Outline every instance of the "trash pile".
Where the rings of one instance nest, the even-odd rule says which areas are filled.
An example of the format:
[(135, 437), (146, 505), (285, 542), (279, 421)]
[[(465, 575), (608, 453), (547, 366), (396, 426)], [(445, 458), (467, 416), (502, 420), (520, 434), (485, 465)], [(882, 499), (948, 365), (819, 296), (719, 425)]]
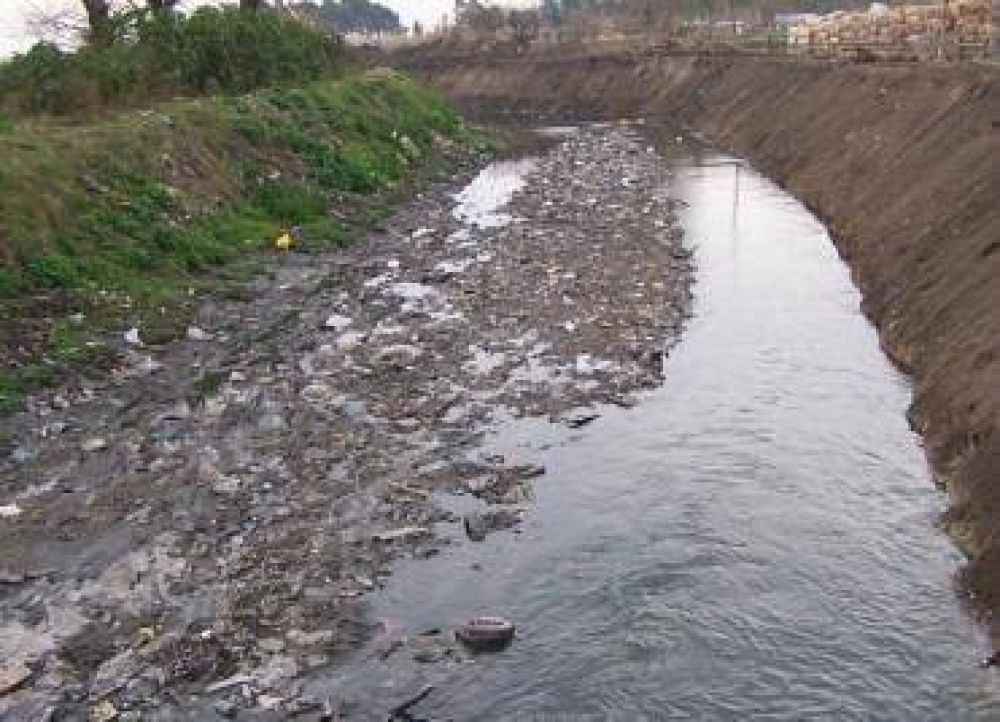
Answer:
[[(682, 243), (665, 163), (631, 128), (583, 128), (534, 161), (494, 165), (456, 197), (458, 177), (421, 195), (363, 243), (326, 257), (288, 252), (270, 277), (257, 282), (250, 301), (218, 301), (206, 307), (184, 340), (163, 348), (143, 340), (142, 329), (128, 329), (124, 364), (110, 378), (38, 394), (29, 412), (7, 422), (13, 451), (1, 461), (0, 511), (0, 638), (6, 663), (0, 689), (0, 716), (40, 720), (60, 712), (106, 719), (139, 719), (144, 709), (205, 703), (223, 718), (250, 707), (288, 715), (327, 709), (328, 701), (305, 699), (295, 681), (376, 635), (364, 598), (383, 584), (396, 558), (432, 556), (460, 540), (476, 541), (516, 528), (546, 470), (492, 451), (484, 441), (489, 429), (525, 418), (545, 418), (570, 432), (599, 426), (602, 406), (632, 407), (664, 380), (663, 356), (680, 331), (690, 305), (691, 259)], [(511, 639), (513, 627), (494, 619), (465, 626), (466, 646)], [(461, 494), (478, 509), (459, 516), (441, 500)]]

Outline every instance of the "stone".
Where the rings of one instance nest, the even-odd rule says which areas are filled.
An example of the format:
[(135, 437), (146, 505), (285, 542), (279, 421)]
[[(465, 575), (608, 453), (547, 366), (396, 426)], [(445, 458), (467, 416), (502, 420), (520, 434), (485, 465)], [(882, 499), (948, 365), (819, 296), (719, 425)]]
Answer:
[(16, 661), (3, 664), (0, 668), (0, 697), (14, 692), (23, 687), (33, 676), (31, 669), (21, 662)]
[(112, 702), (105, 700), (94, 707), (91, 711), (90, 718), (91, 722), (110, 722), (119, 719), (120, 715), (119, 711)]
[(467, 537), (473, 541), (483, 541), (488, 534), (513, 527), (520, 522), (521, 517), (519, 512), (507, 509), (497, 509), (484, 512), (479, 512), (466, 515), (463, 520), (464, 527)]
[(216, 713), (220, 716), (227, 719), (233, 719), (238, 715), (239, 707), (234, 702), (227, 700), (220, 700), (215, 703), (213, 707)]

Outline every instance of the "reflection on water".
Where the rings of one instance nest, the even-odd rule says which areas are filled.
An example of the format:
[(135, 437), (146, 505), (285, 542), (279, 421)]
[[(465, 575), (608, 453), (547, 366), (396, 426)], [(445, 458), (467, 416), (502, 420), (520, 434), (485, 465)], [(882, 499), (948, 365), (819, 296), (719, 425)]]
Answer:
[(415, 710), (429, 719), (482, 720), (565, 712), (565, 719), (827, 719), (942, 720), (991, 719), (1000, 713), (994, 673), (978, 669), (975, 631), (958, 606), (950, 580), (960, 558), (933, 525), (943, 501), (933, 485), (918, 442), (904, 421), (910, 386), (880, 352), (876, 334), (858, 311), (859, 298), (822, 225), (792, 197), (732, 158), (676, 159), (676, 189), (690, 205), (683, 221), (699, 264), (695, 319), (666, 364), (667, 384), (631, 411), (612, 410), (579, 433), (538, 421), (512, 423), (497, 431), (496, 445), (548, 467), (522, 534), (496, 534), (481, 544), (461, 544), (434, 559), (401, 565), (376, 603), (378, 613), (411, 631), (450, 626), (478, 612), (501, 612), (518, 622), (519, 638), (507, 652), (458, 665), (374, 661), (364, 655), (317, 683), (315, 689), (358, 700), (378, 720), (381, 701), (430, 681), (436, 691)]

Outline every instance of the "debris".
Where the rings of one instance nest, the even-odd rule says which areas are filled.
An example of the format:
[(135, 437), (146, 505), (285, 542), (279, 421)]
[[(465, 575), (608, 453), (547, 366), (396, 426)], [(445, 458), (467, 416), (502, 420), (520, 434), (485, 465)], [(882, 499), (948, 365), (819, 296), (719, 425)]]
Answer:
[(513, 623), (501, 617), (485, 616), (474, 618), (457, 629), (455, 634), (457, 639), (470, 648), (477, 651), (495, 651), (501, 649), (511, 642), (515, 634), (515, 627)]
[(199, 342), (203, 342), (211, 340), (212, 336), (200, 328), (192, 326), (187, 329), (187, 338), (192, 341)]
[(99, 437), (94, 437), (84, 440), (81, 444), (81, 450), (86, 453), (91, 453), (105, 449), (107, 447), (107, 443), (106, 439)]
[(395, 719), (400, 718), (404, 720), (410, 718), (409, 710), (430, 695), (434, 689), (432, 685), (427, 685), (418, 692), (397, 705), (390, 710), (389, 717), (390, 722)]
[(600, 414), (593, 413), (595, 414), (586, 414), (573, 417), (566, 420), (566, 425), (573, 429), (578, 429), (588, 425), (599, 418), (600, 418)]
[(0, 505), (0, 518), (11, 518), (19, 515), (23, 512), (19, 505), (15, 503), (10, 503), (12, 504)]
[(284, 702), (284, 698), (275, 695), (263, 694), (258, 696), (257, 703), (260, 708), (266, 710), (273, 710), (278, 708)]
[(325, 322), (325, 327), (340, 332), (346, 330), (354, 322), (351, 318), (335, 313), (329, 316)]
[(149, 644), (155, 640), (156, 636), (156, 631), (154, 627), (145, 626), (147, 627), (140, 627), (137, 631), (137, 644), (140, 646), (144, 646)]
[(138, 327), (133, 327), (124, 333), (124, 341), (128, 344), (134, 346), (141, 346), (143, 345)]
[(254, 677), (248, 674), (240, 673), (211, 684), (206, 689), (206, 693), (211, 694), (225, 690), (238, 685), (249, 684), (255, 681)]
[(430, 536), (432, 533), (430, 529), (426, 527), (414, 526), (408, 526), (401, 528), (379, 532), (373, 536), (374, 540), (384, 542), (392, 542)]
[(304, 630), (292, 629), (286, 635), (287, 639), (293, 644), (301, 647), (318, 646), (323, 646), (331, 644), (334, 640), (334, 632), (331, 630), (321, 630), (310, 632), (302, 631)]
[(295, 241), (290, 233), (284, 233), (274, 240), (274, 247), (280, 251), (290, 251), (295, 245)]

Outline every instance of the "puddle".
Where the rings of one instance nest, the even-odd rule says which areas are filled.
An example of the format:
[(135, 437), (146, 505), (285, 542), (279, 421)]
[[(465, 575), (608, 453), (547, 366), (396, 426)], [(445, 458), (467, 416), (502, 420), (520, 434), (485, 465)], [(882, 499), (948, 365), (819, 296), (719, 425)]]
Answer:
[(454, 197), (458, 204), (453, 212), (456, 218), (477, 228), (484, 229), (498, 228), (507, 225), (514, 220), (510, 214), (500, 211), (524, 185), (526, 176), (532, 172), (536, 166), (536, 162), (531, 159), (493, 163), (486, 168), (465, 188)]

